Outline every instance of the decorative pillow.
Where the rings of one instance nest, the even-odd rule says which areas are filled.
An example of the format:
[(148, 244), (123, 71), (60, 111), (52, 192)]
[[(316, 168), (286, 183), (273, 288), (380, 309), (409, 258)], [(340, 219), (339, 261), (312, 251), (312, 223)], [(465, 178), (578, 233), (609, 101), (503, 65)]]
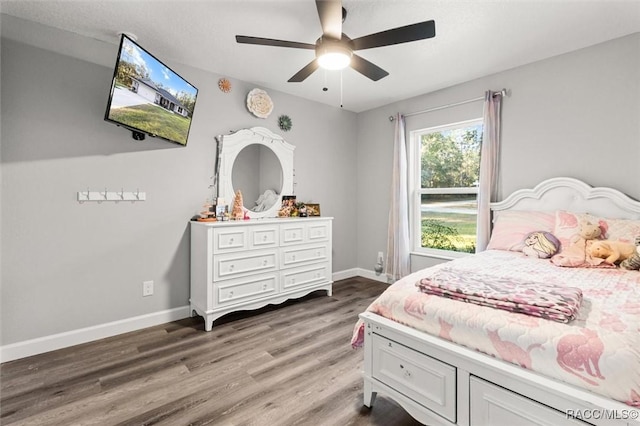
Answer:
[(528, 256), (537, 258), (546, 259), (551, 257), (559, 251), (560, 243), (556, 237), (549, 232), (543, 231), (535, 231), (527, 235), (524, 240), (524, 244), (523, 253)]
[(625, 242), (633, 244), (638, 236), (640, 236), (640, 220), (612, 219), (599, 217), (584, 213), (576, 213), (560, 210), (556, 212), (554, 235), (560, 240), (561, 247), (566, 248), (579, 237), (580, 221), (586, 220), (594, 224), (598, 224), (601, 230), (601, 235), (600, 239), (604, 239)]
[(551, 212), (531, 211), (508, 210), (495, 212), (492, 233), (487, 249), (518, 251), (522, 251), (525, 246), (524, 241), (525, 237), (532, 232), (538, 231), (549, 232), (553, 232), (555, 223), (555, 214)]

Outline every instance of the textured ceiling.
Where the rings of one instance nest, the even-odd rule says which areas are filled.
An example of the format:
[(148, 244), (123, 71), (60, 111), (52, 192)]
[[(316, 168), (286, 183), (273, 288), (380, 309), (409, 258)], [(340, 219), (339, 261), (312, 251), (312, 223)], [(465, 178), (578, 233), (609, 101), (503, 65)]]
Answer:
[[(361, 56), (388, 71), (390, 75), (375, 83), (351, 69), (330, 72), (318, 71), (302, 83), (286, 83), (289, 78), (314, 58), (314, 51), (263, 46), (241, 45), (234, 41), (237, 34), (312, 43), (322, 34), (314, 0), (214, 0), (202, 1), (180, 0), (94, 1), (52, 0), (48, 1), (2, 0), (0, 6), (1, 13), (114, 44), (118, 42), (117, 32), (133, 32), (141, 45), (162, 60), (185, 64), (334, 106), (340, 106), (340, 78), (342, 74), (344, 109), (358, 112), (421, 94), (640, 31), (640, 0), (611, 1), (607, 0), (545, 0), (531, 1), (517, 0), (469, 1), (445, 0), (344, 0), (343, 5), (349, 12), (342, 31), (352, 38), (430, 19), (436, 20), (436, 38), (357, 52)], [(11, 30), (18, 33), (22, 30), (17, 26)], [(330, 90), (321, 91), (325, 84)]]

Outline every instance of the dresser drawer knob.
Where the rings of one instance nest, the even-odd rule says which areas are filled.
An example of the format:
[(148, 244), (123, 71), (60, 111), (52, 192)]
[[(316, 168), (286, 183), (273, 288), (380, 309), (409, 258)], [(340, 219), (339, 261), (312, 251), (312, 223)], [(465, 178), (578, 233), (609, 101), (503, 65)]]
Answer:
[(229, 239), (229, 243), (232, 244), (233, 244), (234, 238), (233, 237)]
[(233, 296), (233, 291), (230, 291), (229, 294), (229, 298), (232, 298)]
[(266, 236), (268, 235), (264, 235), (263, 237), (263, 241), (266, 241), (268, 237)]
[(232, 265), (229, 265), (229, 269), (231, 272), (234, 268), (234, 264), (230, 264)]
[(265, 282), (263, 285), (263, 290), (266, 290), (267, 289), (267, 285)]
[(291, 257), (291, 258), (294, 262), (296, 257), (294, 253)]
[(267, 266), (268, 261), (269, 260), (265, 259), (263, 261), (263, 266)]
[(291, 284), (295, 284), (295, 278), (292, 278), (291, 280)]

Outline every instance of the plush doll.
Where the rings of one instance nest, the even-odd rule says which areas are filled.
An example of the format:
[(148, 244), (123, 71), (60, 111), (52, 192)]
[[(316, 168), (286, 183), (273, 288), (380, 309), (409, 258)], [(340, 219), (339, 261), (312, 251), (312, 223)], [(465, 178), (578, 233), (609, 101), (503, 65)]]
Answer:
[(636, 248), (633, 244), (616, 241), (602, 240), (604, 241), (595, 241), (588, 245), (586, 249), (587, 254), (595, 258), (605, 259), (606, 262), (612, 264), (617, 264), (631, 257), (636, 252)]
[(558, 252), (560, 245), (560, 243), (555, 236), (548, 232), (540, 231), (530, 233), (526, 236), (524, 242), (525, 246), (523, 249), (523, 253), (528, 256), (544, 259), (549, 258)]
[(592, 223), (586, 220), (581, 220), (578, 235), (573, 238), (572, 243), (580, 242), (578, 241), (582, 240), (586, 240), (585, 241), (597, 239), (602, 235), (602, 231), (600, 227), (596, 224), (592, 224)]
[(636, 238), (635, 242), (636, 244), (636, 249), (634, 253), (628, 258), (624, 260), (620, 263), (620, 267), (627, 270), (640, 270), (640, 236)]

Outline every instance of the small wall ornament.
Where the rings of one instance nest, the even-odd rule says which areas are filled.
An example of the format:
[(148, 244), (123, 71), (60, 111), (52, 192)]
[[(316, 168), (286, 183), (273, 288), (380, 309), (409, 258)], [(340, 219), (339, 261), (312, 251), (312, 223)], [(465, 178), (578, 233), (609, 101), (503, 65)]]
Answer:
[(266, 91), (257, 88), (250, 91), (247, 97), (247, 107), (249, 111), (257, 117), (262, 118), (267, 118), (271, 113), (273, 109), (273, 103)]
[(278, 117), (278, 124), (279, 128), (283, 131), (287, 131), (291, 130), (292, 126), (292, 121), (290, 117), (286, 115), (282, 115)]
[(232, 86), (230, 81), (226, 78), (220, 78), (218, 82), (218, 86), (221, 91), (225, 93), (229, 93), (231, 90)]

